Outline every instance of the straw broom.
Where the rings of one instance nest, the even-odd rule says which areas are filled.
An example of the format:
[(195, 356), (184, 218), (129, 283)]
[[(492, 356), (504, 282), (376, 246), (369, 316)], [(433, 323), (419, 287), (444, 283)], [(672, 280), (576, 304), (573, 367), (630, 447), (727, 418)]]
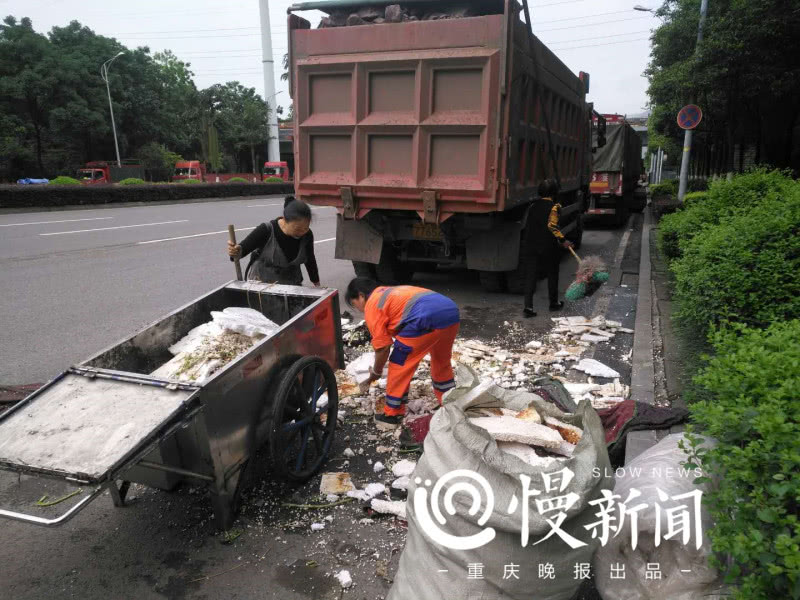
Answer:
[(584, 297), (592, 294), (604, 283), (608, 281), (609, 277), (606, 267), (602, 259), (598, 256), (589, 256), (583, 259), (580, 258), (571, 247), (567, 247), (578, 263), (578, 268), (576, 272), (575, 280), (565, 292), (565, 298), (569, 301), (577, 301)]

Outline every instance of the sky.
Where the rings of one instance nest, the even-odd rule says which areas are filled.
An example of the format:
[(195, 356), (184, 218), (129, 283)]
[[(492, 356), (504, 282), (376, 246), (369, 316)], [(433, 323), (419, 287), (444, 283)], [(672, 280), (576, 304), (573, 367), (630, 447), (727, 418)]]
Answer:
[[(0, 0), (1, 14), (32, 18), (34, 29), (45, 34), (54, 26), (64, 26), (74, 19), (102, 35), (115, 38), (128, 47), (148, 46), (152, 52), (170, 49), (181, 59), (190, 63), (198, 88), (234, 80), (254, 89), (263, 96), (264, 89), (258, 0), (195, 0), (179, 2), (172, 0), (138, 0), (124, 3), (107, 0)], [(640, 115), (647, 109), (646, 80), (642, 75), (649, 59), (650, 33), (659, 23), (651, 13), (633, 11), (633, 5), (639, 3), (653, 9), (661, 3), (657, 0), (529, 0), (535, 34), (576, 74), (582, 70), (592, 75), (589, 98), (598, 112)], [(279, 80), (287, 44), (286, 9), (295, 2), (289, 0), (271, 0), (270, 5), (272, 51), (275, 58), (276, 103), (287, 108), (290, 101), (286, 83)], [(323, 14), (315, 11), (300, 14), (315, 26)]]

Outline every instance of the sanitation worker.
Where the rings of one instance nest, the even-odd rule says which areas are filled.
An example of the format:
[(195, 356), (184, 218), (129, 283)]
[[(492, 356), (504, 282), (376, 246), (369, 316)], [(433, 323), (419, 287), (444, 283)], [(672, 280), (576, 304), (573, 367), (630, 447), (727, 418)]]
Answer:
[(562, 207), (556, 200), (559, 191), (556, 181), (546, 178), (538, 186), (538, 197), (531, 206), (527, 222), (530, 229), (525, 239), (527, 258), (523, 316), (532, 318), (537, 314), (533, 309), (533, 296), (535, 291), (540, 266), (546, 270), (548, 282), (549, 304), (550, 311), (560, 311), (565, 304), (558, 297), (560, 251), (559, 246), (566, 248), (574, 246), (565, 237), (558, 227)]
[(430, 354), (431, 374), (435, 394), (441, 405), (443, 393), (455, 386), (453, 369), (451, 365), (452, 347), (459, 328), (460, 319), (458, 307), (451, 299), (427, 289), (410, 286), (382, 287), (369, 278), (357, 277), (349, 283), (345, 297), (346, 302), (355, 309), (364, 312), (366, 324), (372, 336), (372, 344), (375, 349), (375, 360), (370, 369), (370, 378), (361, 386), (364, 393), (370, 384), (380, 378), (387, 360), (389, 364), (384, 413), (375, 416), (376, 426), (382, 430), (390, 430), (401, 426), (405, 414), (410, 384), (417, 367), (425, 355)]
[(283, 216), (266, 223), (262, 223), (238, 244), (228, 241), (228, 254), (231, 258), (252, 255), (244, 278), (267, 283), (276, 283), (294, 285), (302, 285), (303, 277), (300, 266), (304, 264), (309, 278), (315, 287), (320, 287), (320, 278), (314, 251), (314, 240), (310, 225), (313, 216), (308, 205), (292, 196), (287, 196), (284, 201)]

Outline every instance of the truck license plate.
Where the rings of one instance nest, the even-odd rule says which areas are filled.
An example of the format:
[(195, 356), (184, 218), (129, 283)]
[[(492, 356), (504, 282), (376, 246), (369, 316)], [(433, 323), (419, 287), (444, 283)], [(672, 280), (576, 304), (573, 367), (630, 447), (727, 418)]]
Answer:
[(441, 231), (438, 225), (434, 224), (415, 223), (413, 225), (412, 234), (414, 238), (425, 240), (440, 240), (442, 237)]

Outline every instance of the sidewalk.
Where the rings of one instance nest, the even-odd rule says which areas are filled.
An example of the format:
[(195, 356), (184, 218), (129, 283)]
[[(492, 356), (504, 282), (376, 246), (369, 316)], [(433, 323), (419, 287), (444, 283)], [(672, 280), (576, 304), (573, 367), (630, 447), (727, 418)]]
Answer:
[[(684, 403), (681, 393), (686, 382), (685, 353), (682, 349), (671, 320), (673, 309), (670, 291), (668, 267), (657, 246), (657, 227), (651, 203), (645, 210), (645, 217), (642, 232), (638, 295), (632, 360), (631, 395), (635, 400), (660, 406), (680, 406)], [(634, 458), (669, 434), (683, 431), (684, 425), (677, 425), (667, 430), (647, 430), (630, 432), (627, 437), (625, 464)]]

